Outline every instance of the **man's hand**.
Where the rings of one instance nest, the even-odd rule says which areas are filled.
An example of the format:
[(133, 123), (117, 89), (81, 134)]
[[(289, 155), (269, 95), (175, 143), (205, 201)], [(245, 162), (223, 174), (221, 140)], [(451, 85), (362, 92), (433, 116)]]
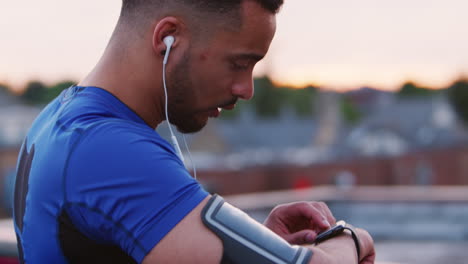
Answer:
[(313, 242), (318, 233), (322, 232), (330, 228), (336, 221), (328, 207), (324, 202), (296, 202), (275, 207), (265, 221), (264, 225), (283, 238), (291, 244), (305, 244)]

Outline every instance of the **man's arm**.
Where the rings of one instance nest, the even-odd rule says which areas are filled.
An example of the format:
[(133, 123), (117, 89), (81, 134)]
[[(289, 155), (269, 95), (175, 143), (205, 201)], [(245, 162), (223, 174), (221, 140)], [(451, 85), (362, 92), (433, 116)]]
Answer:
[(197, 263), (216, 264), (220, 263), (222, 256), (223, 248), (221, 240), (202, 223), (201, 212), (211, 197), (208, 196), (167, 234), (150, 252), (143, 260), (143, 264), (164, 263)]
[[(223, 248), (222, 241), (210, 230), (203, 224), (201, 214), (210, 197), (207, 197), (191, 212), (180, 222), (159, 242), (143, 260), (143, 264), (162, 263), (220, 263), (223, 253)], [(347, 263), (356, 263), (356, 250), (354, 247), (354, 243), (350, 237), (343, 236), (332, 239), (323, 243), (318, 246), (309, 246), (313, 253), (310, 264)], [(368, 249), (362, 249), (363, 256), (366, 256), (369, 251)], [(365, 242), (362, 244), (367, 248), (369, 243)]]

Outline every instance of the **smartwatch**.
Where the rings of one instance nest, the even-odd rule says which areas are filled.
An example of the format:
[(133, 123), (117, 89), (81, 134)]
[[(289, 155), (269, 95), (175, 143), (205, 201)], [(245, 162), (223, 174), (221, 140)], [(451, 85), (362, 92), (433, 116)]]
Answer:
[(358, 261), (359, 264), (360, 258), (360, 243), (358, 238), (355, 232), (351, 226), (346, 224), (346, 222), (342, 220), (339, 220), (334, 226), (327, 230), (317, 235), (316, 239), (314, 240), (314, 244), (316, 245), (324, 241), (334, 237), (342, 233), (346, 230), (350, 231), (352, 237), (355, 244), (356, 249), (357, 253)]

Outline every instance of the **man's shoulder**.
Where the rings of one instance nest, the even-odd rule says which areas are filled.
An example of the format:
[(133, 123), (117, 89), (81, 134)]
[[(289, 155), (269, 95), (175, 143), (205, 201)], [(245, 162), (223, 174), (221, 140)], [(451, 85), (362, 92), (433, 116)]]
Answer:
[(112, 186), (123, 181), (130, 187), (132, 182), (139, 181), (149, 182), (162, 179), (154, 176), (156, 170), (173, 172), (176, 170), (181, 173), (184, 168), (182, 163), (178, 158), (171, 146), (157, 134), (149, 129), (152, 133), (144, 129), (137, 126), (132, 126), (122, 121), (107, 121), (85, 130), (69, 153), (69, 158), (67, 162), (67, 181), (70, 186), (93, 186), (98, 182), (109, 191), (113, 190)]
[(133, 149), (144, 149), (146, 148), (155, 149), (153, 148), (166, 150), (172, 148), (169, 143), (156, 132), (148, 126), (127, 120), (115, 118), (108, 119), (102, 119), (96, 121), (81, 132), (82, 136), (80, 144), (92, 148), (100, 148), (104, 145), (111, 145), (116, 149), (128, 150)]
[(85, 133), (89, 131), (95, 131), (95, 128), (102, 129), (105, 134), (107, 128), (114, 128), (131, 133), (137, 133), (146, 137), (151, 137), (155, 135), (154, 131), (134, 112), (110, 93), (100, 88), (94, 87), (71, 87), (55, 100), (57, 105), (54, 112), (47, 114), (51, 117), (56, 119), (56, 124), (60, 129), (70, 131), (80, 131), (80, 133)]

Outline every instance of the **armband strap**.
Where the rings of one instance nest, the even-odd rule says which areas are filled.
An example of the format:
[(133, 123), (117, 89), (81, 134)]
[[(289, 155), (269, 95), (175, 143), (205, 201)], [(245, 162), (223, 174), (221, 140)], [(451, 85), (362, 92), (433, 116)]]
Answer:
[(225, 202), (223, 198), (215, 194), (209, 201), (202, 211), (202, 217), (203, 223), (221, 239), (223, 243), (223, 259), (222, 263), (234, 263), (279, 264), (303, 264), (308, 263), (312, 255), (312, 251), (304, 247), (297, 246), (293, 246), (266, 227), (254, 220), (245, 213)]

